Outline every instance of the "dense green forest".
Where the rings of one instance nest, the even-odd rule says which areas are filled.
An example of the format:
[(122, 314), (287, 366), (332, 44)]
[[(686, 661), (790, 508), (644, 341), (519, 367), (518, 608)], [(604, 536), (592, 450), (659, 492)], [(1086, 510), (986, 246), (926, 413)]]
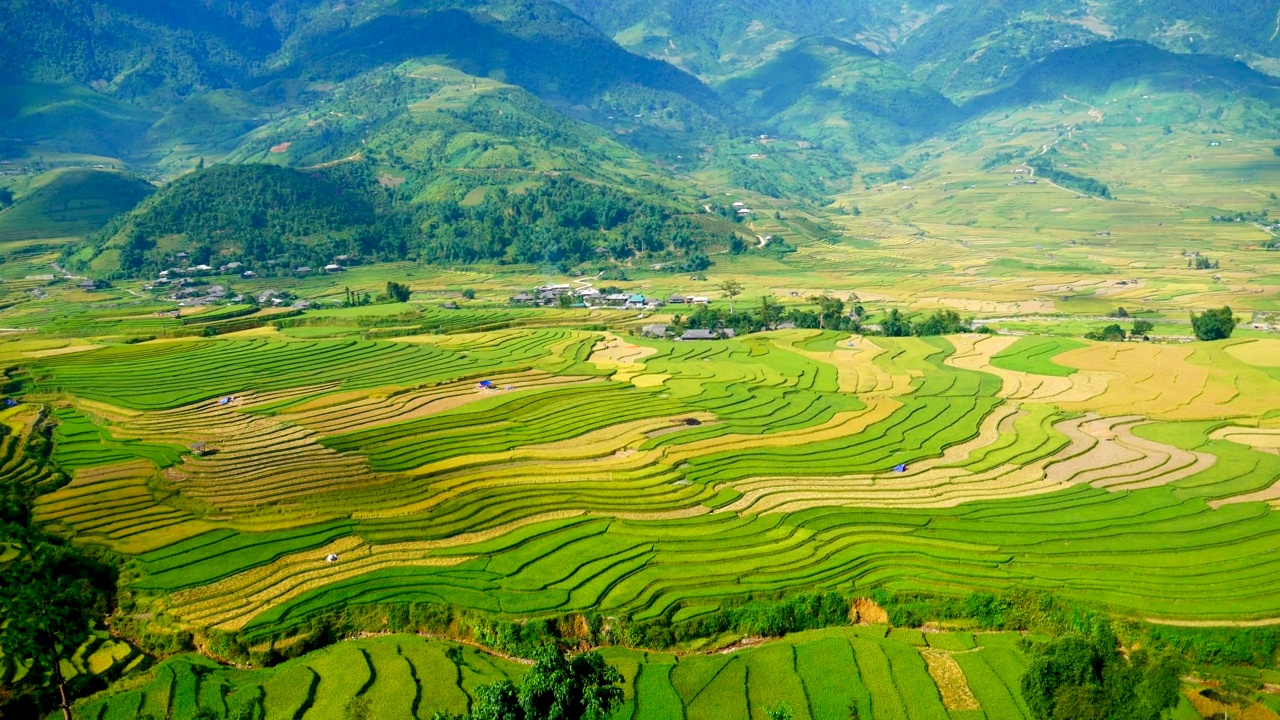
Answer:
[(289, 272), (298, 266), (322, 267), (342, 255), (373, 261), (411, 258), (431, 262), (528, 262), (558, 265), (642, 256), (675, 263), (679, 268), (702, 269), (708, 265), (705, 248), (728, 243), (733, 224), (713, 214), (695, 215), (603, 185), (552, 175), (539, 184), (513, 192), (501, 187), (481, 189), (482, 201), (463, 203), (456, 199), (412, 203), (407, 192), (382, 187), (368, 163), (353, 162), (307, 171), (257, 164), (212, 166), (179, 179), (126, 215), (119, 216), (84, 245), (67, 250), (67, 265), (110, 277), (149, 275), (180, 264), (178, 252), (192, 265), (240, 263), (264, 273)]

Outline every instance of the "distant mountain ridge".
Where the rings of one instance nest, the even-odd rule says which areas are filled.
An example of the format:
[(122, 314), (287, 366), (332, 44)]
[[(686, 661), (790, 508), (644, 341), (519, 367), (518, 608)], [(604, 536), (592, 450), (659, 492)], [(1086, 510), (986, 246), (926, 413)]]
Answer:
[(562, 0), (631, 50), (667, 59), (713, 80), (748, 70), (807, 35), (822, 34), (865, 45), (919, 78), (956, 97), (989, 90), (1050, 52), (1100, 41), (1125, 39), (1143, 41), (1168, 50), (1276, 61), (1280, 56), (1280, 8), (1264, 0), (1172, 0), (1155, 4), (1138, 0), (964, 0), (943, 4), (914, 0), (895, 5), (869, 0), (806, 0), (800, 3), (777, 0), (723, 0), (713, 3), (688, 4), (672, 0), (610, 2), (606, 0)]
[[(1170, 0), (1182, 15), (1168, 19), (1138, 0), (963, 0), (940, 6), (913, 0), (892, 7), (872, 0), (717, 0), (702, 5), (663, 0), (345, 0), (207, 0), (182, 6), (158, 0), (15, 0), (0, 7), (0, 28), (17, 41), (0, 47), (0, 154), (39, 168), (118, 164), (150, 180), (173, 180), (115, 232), (71, 259), (104, 274), (152, 269), (167, 238), (213, 246), (209, 256), (263, 262), (273, 254), (311, 263), (340, 249), (377, 257), (565, 263), (644, 256), (662, 265), (702, 264), (704, 249), (725, 246), (741, 218), (697, 211), (719, 194), (754, 193), (787, 202), (824, 204), (852, 183), (907, 178), (921, 163), (919, 144), (961, 135), (990, 118), (1066, 95), (1089, 101), (1141, 87), (1209, 96), (1215, 104), (1247, 100), (1255, 116), (1280, 103), (1280, 80), (1257, 69), (1279, 54), (1272, 8), (1256, 0)], [(247, 192), (323, 197), (304, 178), (350, 171), (336, 186), (369, 200), (357, 229), (334, 221), (325, 207), (276, 232), (288, 241), (262, 250), (226, 240), (226, 234), (254, 235), (231, 215), (206, 218), (196, 230), (158, 219), (165, 202)], [(627, 222), (608, 226), (557, 220), (534, 231), (509, 221), (523, 211), (533, 218), (551, 201), (628, 208)], [(208, 169), (194, 185), (178, 179), (204, 165), (251, 166), (241, 186)], [(1250, 131), (1268, 132), (1265, 116)]]

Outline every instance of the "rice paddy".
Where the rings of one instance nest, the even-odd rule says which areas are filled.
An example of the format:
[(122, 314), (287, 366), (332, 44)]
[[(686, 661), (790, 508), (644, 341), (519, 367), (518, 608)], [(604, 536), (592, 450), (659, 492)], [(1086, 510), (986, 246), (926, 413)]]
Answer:
[[(1280, 391), (1268, 355), (1248, 339), (1192, 346), (1113, 344), (997, 336), (881, 339), (813, 330), (780, 331), (715, 342), (669, 342), (580, 330), (514, 329), (387, 340), (236, 337), (130, 344), (26, 357), (15, 375), (28, 399), (52, 403), (57, 421), (55, 461), (74, 478), (69, 485), (41, 497), (36, 517), (81, 542), (99, 544), (131, 557), (130, 586), (193, 631), (230, 630), (261, 643), (301, 627), (318, 615), (367, 604), (427, 602), (517, 617), (593, 611), (645, 619), (705, 611), (731, 598), (808, 589), (970, 591), (1034, 588), (1089, 601), (1128, 615), (1182, 621), (1249, 622), (1280, 616), (1273, 588), (1280, 565), (1266, 550), (1280, 540), (1274, 485), (1280, 472), (1270, 424), (1255, 427)], [(968, 661), (912, 656), (938, 676), (952, 676)], [(947, 700), (963, 712), (970, 697), (957, 689)], [(906, 718), (933, 711), (902, 705)]]
[[(726, 653), (677, 655), (613, 648), (605, 650), (606, 660), (624, 673), (624, 702), (615, 717), (653, 720), (681, 717), (715, 720), (731, 718), (765, 720), (767, 710), (786, 705), (797, 718), (817, 720), (857, 717), (917, 720), (946, 717), (1019, 719), (1032, 717), (1019, 699), (1018, 680), (1026, 661), (1014, 647), (1017, 634), (930, 633), (929, 642), (963, 649), (946, 649), (898, 640), (882, 624), (801, 633), (767, 644)], [(466, 713), (480, 685), (506, 679), (519, 680), (527, 666), (460, 645), (409, 635), (391, 635), (345, 642), (269, 669), (248, 671), (225, 668), (198, 656), (178, 656), (155, 667), (132, 690), (78, 705), (75, 718), (97, 720), (136, 716), (140, 711), (175, 717), (240, 717), (319, 719), (346, 717), (358, 703), (373, 718), (429, 718), (435, 713)]]

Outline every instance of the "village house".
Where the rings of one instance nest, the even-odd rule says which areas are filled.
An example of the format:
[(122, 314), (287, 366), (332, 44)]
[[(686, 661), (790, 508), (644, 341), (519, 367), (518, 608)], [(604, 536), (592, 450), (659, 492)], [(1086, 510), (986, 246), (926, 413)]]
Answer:
[(664, 324), (650, 324), (642, 327), (641, 333), (643, 336), (657, 338), (665, 338), (669, 333), (669, 326)]
[(701, 329), (691, 329), (682, 334), (679, 339), (687, 341), (696, 340), (707, 340), (726, 339), (735, 337), (736, 333), (732, 328), (719, 329), (721, 330)]

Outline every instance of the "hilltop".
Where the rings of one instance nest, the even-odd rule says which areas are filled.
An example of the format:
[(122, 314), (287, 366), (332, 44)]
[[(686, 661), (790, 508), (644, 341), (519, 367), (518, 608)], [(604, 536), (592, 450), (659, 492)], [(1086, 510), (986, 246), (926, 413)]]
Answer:
[(375, 176), (372, 163), (355, 161), (304, 171), (266, 164), (227, 164), (196, 171), (172, 183), (81, 245), (67, 250), (65, 265), (106, 277), (148, 276), (164, 269), (188, 265), (215, 268), (232, 263), (266, 275), (291, 274), (300, 266), (320, 268), (343, 256), (369, 262), (413, 258), (429, 261), (467, 262), (489, 260), (558, 264), (596, 262), (638, 256), (694, 269), (706, 268), (706, 250), (728, 244), (736, 226), (728, 220), (711, 214), (694, 215), (667, 204), (563, 176), (554, 176), (514, 192), (480, 187), (465, 204), (449, 198), (413, 201), (417, 186), (392, 187)]

